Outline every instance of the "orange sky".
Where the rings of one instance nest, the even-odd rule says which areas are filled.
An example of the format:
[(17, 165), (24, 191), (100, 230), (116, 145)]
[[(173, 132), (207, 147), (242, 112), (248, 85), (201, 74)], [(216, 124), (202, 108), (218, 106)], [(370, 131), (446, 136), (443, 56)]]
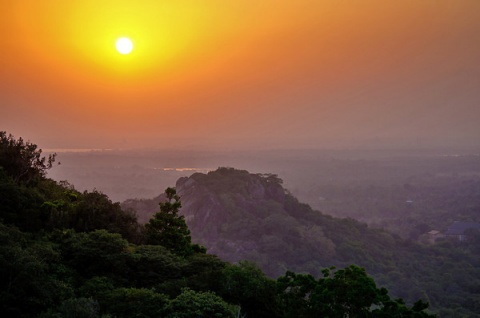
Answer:
[[(0, 129), (31, 140), (45, 148), (210, 147), (214, 148), (367, 147), (411, 147), (480, 146), (480, 0), (449, 1), (443, 0), (284, 1), (280, 0), (254, 1), (193, 1), (24, 1), (3, 0), (0, 4)], [(115, 39), (127, 35), (134, 43), (134, 52), (125, 56), (115, 52)]]

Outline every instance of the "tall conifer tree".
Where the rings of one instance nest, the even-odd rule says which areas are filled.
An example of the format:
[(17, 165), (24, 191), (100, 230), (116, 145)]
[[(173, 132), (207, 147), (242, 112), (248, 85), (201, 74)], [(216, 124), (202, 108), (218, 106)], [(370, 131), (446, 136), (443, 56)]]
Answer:
[(190, 232), (184, 219), (184, 216), (178, 214), (179, 210), (181, 207), (180, 197), (176, 194), (176, 190), (173, 188), (166, 188), (165, 193), (168, 201), (160, 203), (160, 211), (155, 214), (145, 226), (146, 230), (146, 236), (147, 244), (160, 245), (165, 247), (174, 253), (180, 255), (185, 256), (192, 253), (191, 239)]

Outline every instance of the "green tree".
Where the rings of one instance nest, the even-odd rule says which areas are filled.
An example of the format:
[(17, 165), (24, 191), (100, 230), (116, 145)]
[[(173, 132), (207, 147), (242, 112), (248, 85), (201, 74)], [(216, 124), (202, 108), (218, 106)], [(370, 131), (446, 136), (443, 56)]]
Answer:
[(98, 230), (88, 233), (77, 233), (72, 230), (61, 231), (52, 234), (52, 239), (58, 243), (62, 252), (63, 259), (66, 264), (74, 269), (85, 277), (103, 276), (117, 278), (121, 279), (128, 271), (127, 262), (128, 254), (127, 252), (128, 242), (116, 233), (110, 233), (105, 230)]
[(78, 197), (73, 211), (69, 217), (69, 227), (82, 232), (90, 232), (95, 230), (104, 229), (108, 230), (109, 232), (120, 233), (122, 236), (130, 241), (136, 241), (138, 236), (137, 232), (138, 228), (137, 218), (135, 213), (131, 211), (124, 211), (118, 202), (114, 203), (104, 194), (95, 190), (91, 192), (86, 191)]
[(382, 306), (372, 311), (371, 317), (376, 318), (390, 318), (394, 317), (405, 318), (433, 318), (437, 315), (430, 314), (425, 311), (429, 308), (429, 304), (420, 300), (414, 303), (412, 307), (408, 307), (402, 299), (391, 300), (388, 296), (382, 302)]
[(157, 212), (149, 221), (145, 226), (145, 234), (147, 244), (160, 245), (165, 247), (172, 252), (179, 255), (186, 256), (193, 253), (193, 249), (191, 243), (191, 239), (190, 232), (186, 224), (183, 216), (178, 214), (181, 207), (180, 197), (176, 194), (176, 190), (172, 188), (167, 188), (165, 192), (168, 201), (160, 203), (160, 212)]
[(277, 280), (280, 302), (285, 317), (346, 317), (353, 318), (374, 317), (385, 318), (390, 317), (413, 318), (432, 318), (436, 316), (427, 313), (428, 303), (419, 300), (410, 308), (401, 299), (393, 300), (389, 297), (388, 292), (385, 288), (378, 288), (372, 278), (367, 275), (364, 269), (357, 266), (353, 265), (337, 271), (332, 275), (331, 271), (333, 268), (323, 270), (324, 277), (316, 280), (310, 275), (297, 274), (290, 272)]
[(9, 227), (0, 223), (0, 312), (3, 317), (35, 317), (41, 312), (73, 296), (73, 290), (64, 277), (63, 265), (59, 264), (61, 257), (50, 242), (36, 241), (31, 241), (29, 235), (21, 232), (15, 228)]
[(332, 315), (336, 317), (367, 317), (370, 310), (371, 306), (380, 304), (380, 296), (386, 294), (386, 290), (378, 290), (373, 279), (367, 275), (365, 269), (352, 265), (334, 273), (332, 278), (328, 269), (324, 271), (325, 277), (319, 281), (314, 293), (311, 298), (313, 301), (313, 307), (318, 312)]
[(182, 272), (182, 266), (184, 262), (183, 258), (169, 252), (165, 247), (156, 245), (141, 245), (133, 247), (133, 251), (128, 256), (128, 266), (132, 275), (129, 279), (129, 281), (139, 287), (152, 288), (167, 281), (181, 278)]
[(94, 299), (90, 298), (72, 298), (63, 302), (56, 310), (50, 309), (45, 313), (42, 314), (38, 317), (43, 318), (99, 318), (99, 312), (98, 303)]
[(270, 318), (279, 317), (276, 289), (275, 281), (268, 278), (265, 275), (254, 263), (242, 261), (237, 265), (227, 265), (224, 270), (220, 278), (220, 285), (219, 293), (224, 299), (230, 303), (240, 305), (242, 314), (246, 314), (247, 317), (268, 317)]
[(316, 317), (316, 314), (312, 311), (310, 301), (310, 296), (317, 286), (317, 281), (312, 275), (306, 274), (297, 274), (288, 270), (285, 275), (281, 277), (277, 281), (277, 286), (279, 293), (280, 305), (284, 318), (305, 317), (303, 318)]
[(111, 291), (110, 293), (106, 294), (101, 304), (101, 307), (103, 311), (115, 317), (119, 318), (142, 317), (164, 317), (165, 308), (169, 302), (168, 298), (166, 295), (158, 293), (148, 289), (124, 288), (119, 288)]
[(219, 278), (221, 275), (223, 270), (227, 264), (215, 255), (199, 253), (196, 253), (187, 258), (187, 262), (182, 269), (182, 274), (187, 277), (188, 286), (195, 290), (200, 290), (204, 291), (209, 290), (218, 290), (219, 286)]
[(44, 221), (47, 219), (47, 215), (40, 208), (45, 199), (40, 192), (35, 188), (16, 183), (11, 177), (7, 175), (5, 171), (0, 166), (0, 220), (6, 224), (18, 226), (22, 230), (31, 231), (35, 232), (43, 228)]
[(51, 154), (47, 157), (42, 157), (42, 149), (37, 149), (37, 145), (27, 141), (25, 142), (22, 138), (16, 139), (11, 134), (7, 135), (5, 131), (0, 131), (0, 165), (15, 182), (30, 185), (39, 179), (45, 177), (46, 171), (52, 167), (56, 157), (56, 154)]
[(228, 304), (220, 297), (211, 292), (196, 292), (187, 288), (183, 289), (182, 293), (173, 300), (171, 302), (167, 309), (168, 314), (166, 318), (189, 318), (193, 317), (204, 318), (216, 317), (220, 318), (235, 317), (238, 312), (238, 307)]

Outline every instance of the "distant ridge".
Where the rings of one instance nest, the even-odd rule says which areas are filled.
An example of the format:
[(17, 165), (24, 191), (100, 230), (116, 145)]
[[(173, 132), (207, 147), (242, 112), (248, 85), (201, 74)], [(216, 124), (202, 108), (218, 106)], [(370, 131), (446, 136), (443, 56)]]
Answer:
[[(395, 297), (400, 297), (410, 301), (420, 298), (430, 301), (433, 309), (450, 308), (459, 296), (466, 301), (477, 294), (471, 289), (469, 280), (476, 280), (480, 272), (477, 266), (478, 258), (473, 251), (465, 252), (467, 246), (449, 247), (449, 242), (432, 246), (418, 245), (382, 230), (371, 229), (365, 224), (348, 218), (344, 219), (335, 218), (313, 210), (307, 205), (299, 202), (290, 192), (283, 188), (281, 179), (275, 174), (254, 174), (232, 168), (220, 168), (207, 174), (195, 173), (176, 182), (177, 193), (181, 196), (182, 207), (179, 212), (184, 215), (191, 232), (192, 240), (207, 247), (209, 253), (215, 254), (228, 261), (250, 260), (256, 262), (271, 278), (281, 275), (287, 270), (310, 273), (319, 277), (321, 268), (333, 265), (337, 268), (355, 264), (366, 268), (380, 285), (388, 288)], [(158, 203), (165, 198), (159, 196), (151, 200), (126, 200), (122, 207), (137, 209), (140, 219), (147, 220), (152, 213), (158, 210)], [(460, 275), (464, 277), (454, 283), (450, 280), (438, 280), (439, 275)], [(453, 285), (457, 289), (454, 297), (447, 292)], [(452, 264), (446, 268), (445, 263)]]

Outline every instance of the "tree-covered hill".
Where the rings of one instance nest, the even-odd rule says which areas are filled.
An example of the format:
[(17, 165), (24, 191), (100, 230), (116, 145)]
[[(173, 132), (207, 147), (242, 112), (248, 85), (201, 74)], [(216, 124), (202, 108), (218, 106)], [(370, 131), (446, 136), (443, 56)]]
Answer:
[[(207, 174), (196, 173), (188, 178), (182, 178), (177, 181), (176, 188), (182, 199), (182, 211), (195, 241), (203, 245), (224, 260), (234, 262), (244, 259), (254, 261), (271, 277), (279, 277), (286, 269), (320, 276), (323, 268), (334, 265), (341, 268), (353, 263), (365, 267), (382, 286), (386, 286), (394, 295), (408, 300), (423, 299), (429, 301), (442, 317), (456, 317), (460, 314), (473, 318), (480, 309), (480, 290), (475, 286), (480, 286), (480, 261), (478, 233), (473, 233), (469, 242), (462, 244), (446, 240), (433, 246), (424, 246), (403, 239), (386, 231), (369, 228), (366, 224), (350, 219), (335, 218), (313, 210), (307, 205), (301, 203), (282, 187), (282, 179), (270, 174), (254, 174), (231, 168), (220, 168)], [(150, 200), (127, 200), (122, 206), (137, 209), (141, 218), (146, 219), (163, 196)]]
[[(431, 230), (446, 231), (455, 221), (480, 222), (480, 161), (477, 156), (464, 156), (456, 158), (431, 158), (432, 166), (429, 171), (417, 172), (413, 175), (405, 174), (404, 178), (398, 178), (392, 177), (388, 182), (384, 180), (373, 184), (366, 180), (362, 183), (356, 182), (322, 182), (300, 192), (298, 197), (307, 202), (312, 202), (312, 207), (338, 217), (349, 217), (363, 221), (375, 227), (383, 228), (404, 238), (418, 241), (421, 235)], [(375, 165), (364, 167), (358, 167), (369, 171), (372, 175), (379, 172), (374, 170)], [(434, 169), (436, 161), (446, 161), (440, 168)], [(413, 165), (421, 165), (416, 161), (411, 162), (404, 160)], [(451, 171), (445, 168), (448, 163), (452, 166)], [(392, 170), (402, 170), (397, 167), (392, 167)], [(382, 172), (386, 177), (390, 177), (388, 173)]]
[(401, 299), (391, 299), (386, 289), (377, 287), (375, 282), (361, 267), (350, 265), (342, 269), (323, 269), (319, 277), (289, 271), (277, 280), (267, 277), (255, 264), (247, 262), (228, 263), (211, 254), (206, 254), (205, 248), (192, 243), (190, 232), (180, 211), (182, 204), (175, 189), (168, 188), (158, 210), (145, 225), (138, 224), (135, 214), (122, 208), (97, 191), (80, 193), (66, 182), (58, 183), (45, 177), (45, 171), (53, 165), (55, 155), (45, 159), (35, 145), (0, 131), (0, 316), (5, 317), (81, 318), (108, 317), (270, 317), (434, 317), (426, 312), (428, 304), (420, 300), (408, 307)]

